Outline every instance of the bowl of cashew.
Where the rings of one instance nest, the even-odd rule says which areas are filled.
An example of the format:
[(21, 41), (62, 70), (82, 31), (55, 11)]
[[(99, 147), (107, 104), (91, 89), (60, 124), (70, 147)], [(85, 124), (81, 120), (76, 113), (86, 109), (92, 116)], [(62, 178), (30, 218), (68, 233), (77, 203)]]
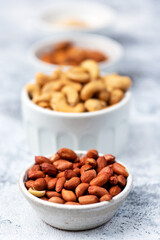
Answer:
[(129, 122), (129, 114), (131, 94), (129, 90), (131, 85), (131, 81), (129, 77), (116, 74), (101, 75), (99, 71), (99, 68), (96, 62), (89, 60), (85, 60), (80, 66), (64, 71), (60, 68), (54, 71), (50, 76), (43, 73), (37, 73), (35, 82), (33, 81), (26, 85), (22, 91), (22, 108), (24, 124), (30, 150), (34, 154), (48, 154), (62, 147), (85, 150), (91, 148), (99, 149), (102, 152), (111, 152), (117, 155), (122, 151), (127, 141)]

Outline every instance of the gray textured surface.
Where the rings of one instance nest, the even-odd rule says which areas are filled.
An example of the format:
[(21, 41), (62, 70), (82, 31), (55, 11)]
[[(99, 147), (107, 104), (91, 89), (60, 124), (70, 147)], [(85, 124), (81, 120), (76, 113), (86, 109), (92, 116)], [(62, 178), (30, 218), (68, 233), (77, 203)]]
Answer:
[(13, 239), (59, 239), (74, 239), (129, 239), (160, 239), (160, 209), (159, 205), (160, 193), (160, 115), (160, 82), (159, 66), (160, 52), (159, 48), (160, 36), (159, 22), (160, 2), (155, 0), (129, 1), (105, 1), (118, 12), (118, 20), (111, 36), (115, 39), (122, 43), (125, 48), (125, 56), (116, 71), (130, 75), (133, 80), (133, 97), (131, 115), (131, 127), (130, 134), (126, 150), (118, 159), (126, 163), (131, 168), (134, 178), (134, 185), (131, 193), (123, 205), (112, 220), (108, 223), (101, 227), (93, 230), (81, 232), (68, 232), (57, 230), (43, 223), (36, 215), (19, 191), (17, 182), (20, 172), (28, 162), (32, 162), (32, 158), (27, 148), (21, 120), (20, 101), (20, 92), (23, 85), (33, 77), (34, 69), (27, 59), (27, 51), (31, 44), (43, 36), (43, 32), (38, 32), (35, 23), (36, 15), (42, 9), (47, 7), (47, 2), (53, 5), (53, 1), (33, 1), (29, 0), (23, 1), (18, 0), (14, 1), (5, 1), (1, 0), (0, 17), (0, 27), (1, 31), (0, 40), (0, 129), (1, 144), (0, 145), (0, 189), (1, 193), (0, 200), (0, 239), (6, 240)]

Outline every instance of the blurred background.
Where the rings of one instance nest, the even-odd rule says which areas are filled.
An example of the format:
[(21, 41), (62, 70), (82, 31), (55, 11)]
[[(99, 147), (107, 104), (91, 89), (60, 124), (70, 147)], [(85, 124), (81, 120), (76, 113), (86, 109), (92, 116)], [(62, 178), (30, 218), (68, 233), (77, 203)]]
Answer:
[[(118, 159), (127, 164), (131, 169), (134, 176), (134, 187), (128, 199), (115, 216), (108, 224), (92, 231), (81, 233), (67, 233), (51, 228), (40, 221), (25, 202), (18, 189), (17, 183), (20, 171), (30, 162), (33, 157), (29, 151), (27, 146), (22, 122), (20, 97), (22, 87), (33, 78), (36, 70), (29, 57), (29, 49), (35, 42), (49, 36), (56, 36), (57, 33), (43, 30), (38, 19), (40, 14), (44, 11), (54, 7), (57, 1), (26, 0), (5, 1), (1, 0), (0, 17), (0, 84), (0, 137), (1, 141), (0, 148), (0, 161), (1, 165), (0, 176), (0, 188), (2, 191), (2, 196), (0, 200), (0, 235), (5, 239), (31, 239), (32, 236), (36, 239), (43, 239), (44, 235), (51, 239), (53, 232), (56, 239), (71, 239), (92, 238), (107, 239), (104, 237), (109, 235), (110, 239), (114, 239), (118, 236), (122, 239), (141, 239), (146, 238), (159, 239), (159, 230), (158, 226), (160, 222), (158, 208), (160, 193), (160, 177), (159, 173), (160, 165), (160, 150), (159, 146), (160, 138), (160, 97), (159, 99), (160, 87), (159, 81), (160, 77), (159, 69), (160, 51), (159, 45), (160, 39), (160, 30), (159, 26), (160, 18), (160, 2), (155, 0), (131, 1), (124, 0), (122, 1), (113, 0), (93, 1), (111, 7), (116, 13), (116, 18), (110, 29), (103, 29), (97, 33), (109, 37), (120, 43), (124, 48), (124, 56), (116, 67), (116, 72), (130, 76), (133, 82), (132, 90), (133, 94), (130, 118), (130, 129), (129, 138), (124, 152)], [(28, 217), (33, 214), (33, 219)]]

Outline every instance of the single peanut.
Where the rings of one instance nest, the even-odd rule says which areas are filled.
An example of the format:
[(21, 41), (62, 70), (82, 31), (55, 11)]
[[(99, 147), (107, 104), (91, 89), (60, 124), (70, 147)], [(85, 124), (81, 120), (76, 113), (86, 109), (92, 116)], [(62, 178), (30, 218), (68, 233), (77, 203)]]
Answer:
[(86, 171), (81, 174), (81, 182), (88, 183), (93, 179), (96, 177), (96, 171), (93, 169)]
[(112, 199), (112, 195), (111, 195), (108, 193), (104, 195), (100, 198), (100, 202), (105, 201), (110, 201)]
[(81, 183), (76, 187), (75, 191), (77, 198), (83, 195), (84, 195), (84, 193), (88, 190), (89, 184), (87, 183)]
[(117, 176), (118, 180), (118, 184), (122, 187), (125, 187), (126, 185), (126, 179), (123, 175), (119, 175)]
[(93, 195), (87, 195), (85, 196), (80, 196), (78, 199), (79, 203), (83, 205), (96, 203), (99, 202), (99, 198), (98, 200), (97, 196)]
[(47, 186), (46, 182), (44, 178), (39, 178), (35, 180), (33, 184), (33, 188), (38, 191), (40, 191), (45, 190), (45, 189)]
[(118, 181), (118, 180), (117, 176), (113, 175), (115, 176), (111, 176), (109, 180), (109, 181), (112, 186), (117, 185)]
[(55, 188), (57, 180), (57, 178), (52, 178), (52, 179), (48, 181), (47, 186), (48, 191), (49, 190), (53, 190)]
[(45, 157), (41, 156), (35, 156), (35, 162), (38, 164), (47, 163), (51, 163), (49, 159)]
[(70, 169), (67, 170), (66, 169), (64, 175), (67, 180), (74, 177), (78, 177), (77, 176), (76, 172)]
[(99, 175), (103, 173), (106, 173), (107, 174), (109, 178), (113, 175), (113, 171), (112, 167), (108, 166), (104, 167), (103, 170), (102, 168), (98, 174)]
[(72, 162), (65, 160), (58, 160), (53, 163), (53, 164), (55, 168), (61, 171), (68, 170), (66, 169), (71, 169), (73, 166)]
[(57, 191), (47, 191), (46, 194), (48, 198), (55, 197), (61, 197), (61, 194), (56, 192)]
[(80, 183), (80, 178), (78, 177), (74, 177), (65, 182), (64, 187), (64, 188), (68, 190), (72, 190), (76, 188)]
[(86, 155), (88, 158), (92, 158), (97, 159), (98, 157), (98, 151), (94, 149), (90, 149), (87, 153)]
[(70, 161), (75, 159), (77, 156), (77, 154), (73, 151), (70, 149), (66, 148), (62, 148), (57, 152), (60, 157), (60, 158), (70, 160)]
[(59, 179), (57, 180), (55, 189), (57, 192), (61, 192), (61, 191), (63, 188), (65, 184), (66, 180), (66, 178), (64, 177), (59, 177), (61, 178), (57, 178)]
[(101, 197), (106, 194), (108, 194), (108, 192), (105, 188), (97, 186), (89, 186), (88, 191), (89, 194), (92, 195), (96, 195), (97, 197)]
[(92, 169), (92, 166), (90, 164), (86, 164), (82, 166), (80, 170), (81, 175), (82, 173), (91, 169)]
[(117, 174), (122, 175), (125, 177), (129, 177), (127, 176), (129, 175), (127, 169), (122, 165), (118, 163), (113, 163), (112, 167), (114, 172)]
[(76, 202), (76, 198), (77, 200), (75, 193), (72, 191), (64, 189), (62, 189), (62, 196), (65, 201), (70, 201), (68, 202), (72, 201), (70, 202)]
[(107, 166), (107, 162), (103, 156), (101, 158), (100, 156), (97, 160), (97, 172), (101, 172), (99, 171), (101, 170), (105, 167)]
[(106, 183), (108, 182), (109, 178), (107, 174), (105, 173), (103, 173), (99, 175), (98, 176), (91, 180), (90, 185), (93, 186), (102, 186)]
[(110, 154), (106, 154), (103, 156), (107, 162), (107, 165), (114, 163), (115, 159), (115, 156), (114, 156)]
[(31, 173), (27, 176), (31, 179), (44, 178), (45, 176), (45, 174), (41, 171), (36, 171)]
[(30, 180), (26, 182), (25, 183), (26, 188), (27, 187), (28, 188), (26, 189), (33, 188), (34, 180)]
[(62, 198), (58, 197), (52, 197), (47, 201), (50, 202), (62, 204), (64, 204), (64, 200)]
[(55, 176), (57, 173), (57, 169), (51, 164), (47, 163), (43, 163), (39, 166), (41, 166), (42, 171), (46, 174), (50, 176)]
[(109, 189), (109, 194), (113, 196), (113, 197), (117, 195), (121, 192), (121, 188), (117, 185), (112, 187)]

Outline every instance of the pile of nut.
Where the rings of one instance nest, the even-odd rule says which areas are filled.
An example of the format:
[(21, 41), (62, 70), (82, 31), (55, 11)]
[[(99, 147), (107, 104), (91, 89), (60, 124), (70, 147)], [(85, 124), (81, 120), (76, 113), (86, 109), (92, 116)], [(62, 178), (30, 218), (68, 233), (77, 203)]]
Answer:
[(78, 156), (73, 150), (65, 148), (61, 148), (58, 152), (49, 158), (41, 156), (35, 156), (35, 164), (28, 171), (27, 176), (27, 180), (25, 183), (26, 187), (31, 194), (43, 200), (55, 203), (63, 204), (80, 205), (91, 204), (100, 202), (105, 201), (110, 201), (113, 197), (117, 195), (123, 190), (126, 185), (128, 174), (129, 176), (127, 169), (122, 165), (116, 162), (115, 163), (115, 158), (112, 154), (107, 154), (103, 156), (99, 156), (98, 151), (94, 149), (89, 150), (85, 156)]
[(111, 106), (121, 101), (124, 97), (126, 91), (130, 88), (131, 84), (131, 79), (126, 76), (122, 76), (115, 74), (100, 76), (98, 64), (92, 60), (87, 60), (82, 62), (80, 66), (73, 67), (65, 72), (60, 69), (55, 70), (52, 75), (46, 75), (42, 73), (37, 73), (36, 78), (36, 83), (31, 83), (26, 86), (26, 89), (32, 102), (43, 108), (56, 111), (65, 112), (78, 113), (85, 112), (89, 112), (101, 110)]
[(40, 57), (41, 60), (52, 64), (65, 65), (77, 66), (78, 65), (83, 61), (89, 59), (91, 59), (97, 62), (100, 62), (105, 61), (109, 58), (102, 53), (100, 51), (88, 49), (84, 49), (78, 46), (76, 46), (71, 42), (67, 41), (65, 42), (60, 42), (54, 45), (53, 49), (50, 50), (50, 51), (43, 53)]

